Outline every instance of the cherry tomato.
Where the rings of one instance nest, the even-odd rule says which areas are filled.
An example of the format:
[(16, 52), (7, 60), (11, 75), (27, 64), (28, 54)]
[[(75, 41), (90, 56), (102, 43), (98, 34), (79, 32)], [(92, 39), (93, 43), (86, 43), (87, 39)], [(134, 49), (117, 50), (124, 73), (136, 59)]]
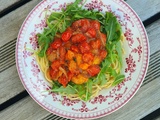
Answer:
[(87, 36), (91, 38), (95, 38), (96, 36), (96, 32), (94, 28), (89, 28), (86, 33)]
[(58, 80), (59, 83), (63, 85), (63, 88), (64, 86), (65, 88), (68, 83), (68, 81), (65, 75), (63, 74)]
[(87, 72), (90, 74), (88, 75), (95, 76), (100, 72), (100, 67), (97, 65), (92, 65), (88, 67)]
[(52, 54), (47, 55), (48, 60), (51, 62), (53, 62), (57, 57), (56, 51), (55, 50), (50, 53)]
[(90, 43), (92, 48), (95, 49), (99, 49), (101, 46), (101, 42), (98, 38), (97, 40), (92, 40)]
[(51, 79), (55, 79), (58, 73), (58, 70), (56, 69), (49, 68), (49, 74), (51, 78)]
[(100, 34), (100, 38), (101, 40), (103, 45), (107, 44), (106, 43), (106, 40), (107, 38), (105, 34), (103, 33)]
[(62, 45), (59, 49), (60, 59), (63, 60), (65, 59), (66, 50)]
[(86, 32), (90, 26), (90, 23), (88, 19), (81, 19), (81, 27), (80, 28), (82, 32)]
[(72, 32), (70, 31), (66, 31), (62, 33), (62, 39), (65, 43), (66, 41), (67, 43), (68, 39), (69, 41), (72, 35)]
[(53, 43), (52, 42), (50, 46), (52, 47), (52, 49), (56, 49), (60, 47), (62, 44), (62, 43), (61, 39), (57, 38), (58, 39), (55, 39)]
[(89, 23), (91, 23), (91, 27), (92, 27), (97, 30), (100, 30), (100, 25), (99, 21), (95, 20), (93, 20)]
[(59, 60), (54, 60), (56, 61), (53, 61), (51, 65), (52, 69), (58, 69), (59, 68), (61, 64)]
[(79, 51), (78, 47), (76, 45), (72, 45), (70, 49), (73, 51), (78, 53)]
[(100, 56), (102, 60), (107, 56), (107, 51), (105, 50), (101, 50), (100, 52)]
[(89, 52), (91, 48), (89, 44), (85, 41), (79, 44), (79, 48), (81, 52), (82, 53)]
[(84, 53), (82, 57), (83, 61), (89, 63), (87, 62), (93, 61), (94, 57), (92, 53), (90, 52), (88, 53)]
[(69, 71), (67, 74), (68, 78), (68, 81), (70, 81), (74, 75), (74, 74)]
[(75, 35), (73, 35), (71, 39), (73, 43), (79, 43), (86, 40), (86, 36), (82, 35), (84, 34), (79, 33)]
[(46, 52), (48, 56), (50, 54), (51, 54), (53, 50), (52, 47), (49, 47)]

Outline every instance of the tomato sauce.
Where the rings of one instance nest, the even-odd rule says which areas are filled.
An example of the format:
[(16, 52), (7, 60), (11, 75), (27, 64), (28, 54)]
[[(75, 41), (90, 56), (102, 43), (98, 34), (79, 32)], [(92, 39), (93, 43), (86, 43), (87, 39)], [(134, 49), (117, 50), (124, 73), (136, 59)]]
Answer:
[(100, 32), (100, 24), (99, 22), (95, 20), (85, 19), (81, 19), (71, 23), (73, 24), (69, 27), (61, 34), (58, 33), (58, 36), (54, 38), (53, 42), (52, 42), (47, 50), (46, 55), (47, 53), (47, 58), (50, 62), (49, 74), (51, 79), (57, 81), (65, 87), (67, 86), (68, 82), (72, 81), (76, 84), (82, 84), (88, 81), (89, 78), (92, 77), (96, 76), (100, 71), (101, 70), (100, 66), (99, 66), (103, 59), (107, 56), (107, 52), (105, 48), (106, 40), (106, 35)]

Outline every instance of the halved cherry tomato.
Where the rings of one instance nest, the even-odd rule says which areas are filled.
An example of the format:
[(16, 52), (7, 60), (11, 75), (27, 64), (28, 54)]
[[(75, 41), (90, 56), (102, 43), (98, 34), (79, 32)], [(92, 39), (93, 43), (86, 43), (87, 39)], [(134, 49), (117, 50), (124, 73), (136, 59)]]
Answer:
[(66, 50), (62, 45), (59, 49), (60, 59), (63, 60), (65, 59)]
[(75, 56), (74, 52), (70, 50), (68, 50), (65, 56), (66, 59), (69, 60), (73, 60), (73, 59)]
[(74, 74), (69, 71), (67, 74), (68, 78), (68, 81), (70, 81), (74, 75)]
[(56, 77), (58, 73), (58, 70), (56, 69), (49, 68), (49, 74), (52, 80), (53, 78), (53, 81)]
[(53, 62), (57, 57), (56, 51), (55, 50), (50, 53), (52, 54), (47, 55), (48, 60), (51, 62)]
[(99, 21), (95, 20), (93, 20), (89, 23), (91, 23), (91, 27), (92, 27), (97, 30), (100, 30), (100, 25)]
[(59, 60), (54, 60), (56, 61), (53, 61), (51, 65), (52, 69), (58, 69), (59, 68), (61, 64)]
[(72, 45), (70, 49), (73, 51), (78, 53), (79, 51), (78, 46), (74, 45)]
[(52, 47), (49, 47), (46, 52), (48, 56), (50, 54), (51, 54), (53, 50)]
[(89, 28), (86, 33), (87, 36), (91, 38), (95, 38), (96, 36), (96, 32), (94, 28)]
[(101, 42), (98, 38), (97, 40), (92, 40), (90, 43), (92, 48), (95, 49), (99, 49), (101, 46)]
[(100, 52), (100, 56), (102, 60), (107, 56), (107, 51), (105, 50), (101, 50)]
[(88, 63), (92, 61), (93, 61), (94, 57), (92, 53), (90, 52), (88, 53), (84, 53), (82, 57), (83, 61)]
[(100, 67), (97, 65), (92, 65), (88, 67), (87, 72), (90, 74), (88, 75), (95, 76), (100, 72)]
[(82, 53), (89, 52), (91, 48), (89, 44), (85, 41), (79, 44), (79, 48), (81, 52)]
[(82, 35), (84, 34), (78, 33), (74, 35), (73, 35), (71, 39), (73, 43), (79, 43), (86, 40), (86, 36)]
[(70, 31), (66, 31), (62, 33), (62, 39), (65, 43), (66, 41), (67, 43), (68, 39), (69, 41), (72, 35), (72, 32)]
[(63, 85), (63, 88), (64, 86), (65, 88), (68, 83), (68, 81), (65, 75), (63, 74), (58, 80), (59, 83)]
[(90, 23), (88, 19), (81, 19), (81, 27), (80, 28), (82, 32), (86, 32), (90, 26)]
[(56, 39), (55, 39), (53, 43), (52, 42), (50, 46), (54, 49), (55, 49), (59, 48), (62, 44), (62, 40), (58, 38)]

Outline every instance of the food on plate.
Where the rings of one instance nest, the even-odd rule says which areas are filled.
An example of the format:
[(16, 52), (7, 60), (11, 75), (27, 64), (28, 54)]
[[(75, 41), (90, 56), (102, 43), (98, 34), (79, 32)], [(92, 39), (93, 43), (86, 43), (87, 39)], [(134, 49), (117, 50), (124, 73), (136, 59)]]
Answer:
[(90, 99), (98, 94), (100, 90), (114, 86), (122, 82), (125, 76), (121, 73), (122, 65), (122, 56), (123, 58), (121, 41), (123, 40), (123, 35), (120, 24), (119, 24), (117, 19), (111, 12), (102, 13), (98, 11), (88, 10), (82, 8), (83, 5), (80, 4), (81, 0), (76, 0), (73, 4), (68, 4), (66, 8), (59, 12), (52, 12), (46, 19), (47, 26), (42, 33), (37, 34), (38, 38), (39, 50), (38, 48), (37, 60), (44, 74), (46, 79), (51, 83), (52, 87), (51, 92), (57, 92), (63, 95), (67, 96), (71, 99), (80, 99), (86, 101)]

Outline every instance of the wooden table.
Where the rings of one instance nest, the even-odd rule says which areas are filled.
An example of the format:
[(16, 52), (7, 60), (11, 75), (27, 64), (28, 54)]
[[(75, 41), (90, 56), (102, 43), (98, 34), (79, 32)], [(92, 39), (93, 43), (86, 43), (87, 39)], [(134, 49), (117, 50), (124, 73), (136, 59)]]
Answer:
[[(21, 82), (17, 73), (15, 62), (15, 45), (19, 29), (27, 15), (35, 5), (42, 0), (0, 0), (0, 88), (1, 92), (0, 93), (0, 105), (1, 103), (0, 110), (1, 110), (0, 115), (0, 120), (8, 120), (12, 119), (19, 120), (42, 120), (40, 119), (46, 120), (50, 119), (55, 120), (66, 120), (66, 118), (62, 118), (58, 116), (52, 114), (48, 112), (38, 105), (28, 94), (25, 90)], [(135, 10), (143, 22), (145, 27), (148, 34), (150, 47), (150, 64), (148, 70), (147, 75), (141, 87), (134, 97), (123, 107), (117, 111), (103, 118), (97, 119), (98, 120), (137, 120), (141, 119), (145, 120), (149, 120), (153, 119), (160, 120), (160, 0), (127, 0), (126, 2)]]

